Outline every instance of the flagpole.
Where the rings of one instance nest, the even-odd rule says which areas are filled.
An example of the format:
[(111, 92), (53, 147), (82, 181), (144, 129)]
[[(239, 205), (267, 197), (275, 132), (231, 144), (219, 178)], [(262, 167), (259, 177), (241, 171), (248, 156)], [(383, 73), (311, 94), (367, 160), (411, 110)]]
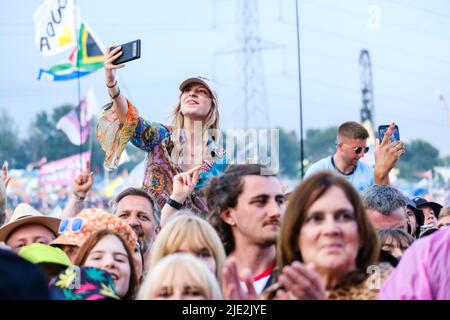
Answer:
[(300, 160), (301, 176), (302, 180), (304, 176), (304, 151), (303, 128), (303, 122), (302, 101), (301, 78), (301, 70), (300, 47), (300, 34), (299, 15), (298, 0), (296, 0), (296, 16), (297, 38), (297, 44), (298, 66), (298, 81), (299, 97), (300, 129)]
[(78, 1), (74, 0), (74, 13), (75, 27), (77, 38), (77, 46), (76, 63), (77, 81), (78, 103), (78, 117), (80, 128), (80, 169), (81, 171), (83, 167), (82, 160), (82, 149), (83, 145), (82, 143), (83, 131), (83, 127), (81, 121), (81, 85), (79, 68), (80, 44), (81, 44), (80, 39), (79, 28), (79, 24), (77, 20), (77, 14), (76, 10), (77, 6), (77, 2)]

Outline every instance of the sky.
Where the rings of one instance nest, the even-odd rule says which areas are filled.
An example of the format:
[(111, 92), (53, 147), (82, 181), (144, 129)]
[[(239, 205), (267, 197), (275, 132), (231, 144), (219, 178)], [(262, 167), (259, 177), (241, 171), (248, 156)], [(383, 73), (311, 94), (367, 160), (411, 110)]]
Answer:
[[(129, 0), (125, 2), (113, 0), (77, 0), (82, 20), (88, 24), (105, 45), (119, 44), (138, 39), (142, 41), (141, 59), (129, 63), (119, 73), (119, 84), (122, 90), (134, 103), (144, 118), (163, 123), (169, 123), (171, 110), (178, 98), (178, 87), (182, 80), (192, 75), (203, 75), (213, 80), (218, 94), (222, 128), (244, 128), (244, 71), (246, 67), (253, 69), (254, 79), (247, 83), (258, 95), (249, 108), (251, 126), (275, 126), (300, 132), (298, 65), (295, 0), (171, 0), (159, 1)], [(326, 128), (349, 120), (360, 121), (361, 89), (359, 60), (360, 50), (369, 50), (372, 64), (375, 126), (395, 121), (399, 126), (401, 139), (406, 142), (420, 138), (428, 141), (440, 150), (441, 155), (450, 155), (450, 120), (437, 96), (441, 93), (450, 102), (450, 3), (446, 0), (412, 1), (400, 0), (369, 1), (363, 0), (299, 0), (301, 81), (303, 120), (303, 132), (310, 128)], [(76, 104), (78, 100), (77, 81), (57, 82), (37, 81), (38, 68), (48, 68), (67, 59), (69, 51), (52, 57), (42, 57), (34, 41), (33, 14), (42, 2), (35, 0), (0, 0), (0, 108), (6, 108), (20, 127), (20, 134), (25, 135), (31, 121), (39, 111), (47, 111), (66, 103)], [(99, 105), (107, 104), (108, 98), (103, 71), (99, 71), (81, 79), (82, 94), (93, 85)], [(243, 50), (245, 4), (251, 7), (247, 34), (258, 37), (261, 50), (254, 51), (249, 65), (245, 65)]]

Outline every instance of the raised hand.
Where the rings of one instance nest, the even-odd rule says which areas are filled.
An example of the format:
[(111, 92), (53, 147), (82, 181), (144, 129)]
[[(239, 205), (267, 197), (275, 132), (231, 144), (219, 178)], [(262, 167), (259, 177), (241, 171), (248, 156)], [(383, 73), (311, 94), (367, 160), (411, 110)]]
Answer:
[(389, 184), (389, 174), (390, 170), (394, 167), (396, 163), (405, 152), (405, 144), (401, 141), (389, 141), (395, 127), (395, 123), (391, 123), (383, 138), (381, 142), (377, 139), (376, 143), (375, 156), (375, 183), (380, 184)]
[(172, 193), (170, 197), (174, 200), (180, 203), (184, 203), (187, 198), (194, 190), (199, 180), (199, 173), (202, 166), (197, 166), (185, 172), (180, 173), (174, 176), (173, 181), (173, 189)]
[(106, 81), (107, 86), (109, 87), (113, 87), (116, 82), (116, 69), (120, 69), (126, 66), (125, 65), (125, 64), (114, 65), (112, 62), (114, 61), (123, 54), (123, 53), (120, 46), (112, 50), (110, 49), (114, 46), (109, 46), (106, 50), (103, 60), (104, 62), (104, 66)]
[(8, 169), (6, 163), (3, 163), (2, 168), (2, 179), (6, 190), (8, 185), (11, 180), (11, 177), (8, 176)]
[(90, 190), (93, 184), (93, 173), (90, 168), (90, 163), (89, 159), (86, 163), (84, 170), (77, 176), (75, 178), (73, 182), (73, 189), (74, 195), (78, 198), (84, 198), (89, 190)]
[(244, 282), (247, 290), (244, 290), (241, 286), (239, 275), (235, 258), (233, 257), (229, 257), (226, 262), (223, 273), (223, 287), (225, 299), (230, 300), (259, 300), (260, 298), (254, 287), (252, 277), (250, 270), (246, 269), (242, 272)]

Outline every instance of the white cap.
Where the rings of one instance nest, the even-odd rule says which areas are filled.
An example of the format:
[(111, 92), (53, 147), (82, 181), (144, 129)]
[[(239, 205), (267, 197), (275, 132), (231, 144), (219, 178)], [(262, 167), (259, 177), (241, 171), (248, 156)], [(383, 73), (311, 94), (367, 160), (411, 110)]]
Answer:
[(181, 83), (179, 87), (180, 91), (183, 91), (184, 88), (189, 85), (193, 83), (199, 83), (205, 86), (213, 95), (215, 100), (217, 101), (217, 94), (213, 84), (211, 80), (207, 78), (200, 76), (194, 76), (188, 78)]

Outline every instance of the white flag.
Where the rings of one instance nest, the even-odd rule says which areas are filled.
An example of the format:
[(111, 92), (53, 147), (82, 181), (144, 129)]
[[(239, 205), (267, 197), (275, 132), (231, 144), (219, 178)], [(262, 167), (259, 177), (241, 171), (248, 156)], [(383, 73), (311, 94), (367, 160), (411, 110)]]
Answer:
[(75, 8), (73, 0), (46, 0), (37, 10), (33, 16), (33, 19), (36, 31), (35, 36), (35, 40), (40, 52), (44, 56), (51, 56), (73, 48), (77, 45), (76, 24), (76, 20), (79, 21), (79, 19), (75, 19)]

